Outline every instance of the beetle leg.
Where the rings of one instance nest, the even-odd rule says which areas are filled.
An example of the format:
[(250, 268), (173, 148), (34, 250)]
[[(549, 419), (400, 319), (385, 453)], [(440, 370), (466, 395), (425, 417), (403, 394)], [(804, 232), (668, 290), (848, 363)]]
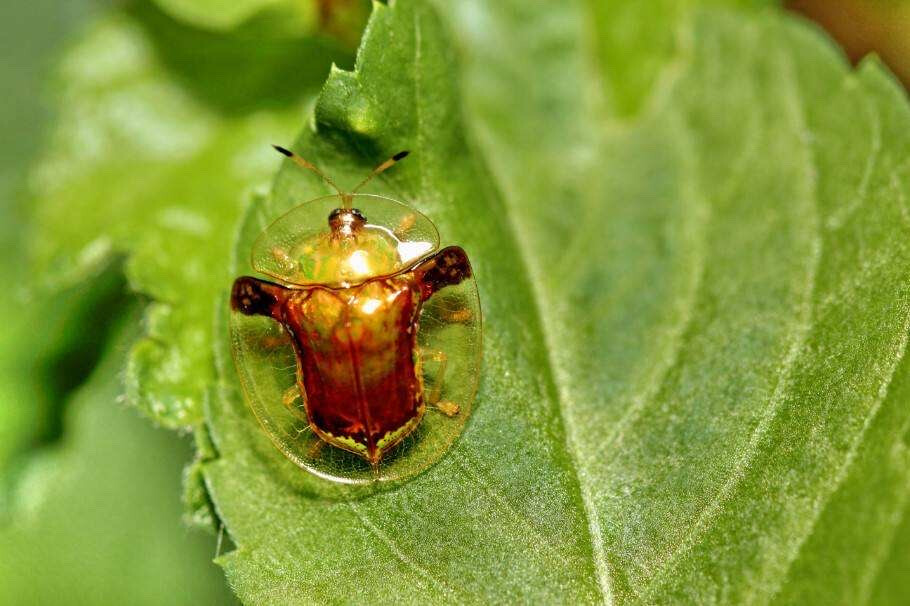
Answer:
[(298, 399), (300, 396), (299, 390), (296, 385), (293, 385), (287, 389), (283, 395), (282, 400), (284, 405), (289, 408), (295, 408), (294, 401)]
[(308, 451), (308, 458), (316, 458), (321, 453), (322, 449), (326, 442), (320, 438), (313, 442)]
[(447, 286), (456, 285), (471, 276), (472, 270), (465, 251), (457, 246), (451, 246), (443, 249), (419, 265), (413, 270), (420, 285), (423, 300), (427, 300), (436, 292)]
[(274, 350), (285, 346), (289, 346), (288, 337), (284, 334), (279, 335), (265, 335), (258, 341), (261, 347), (268, 350)]
[(429, 407), (445, 414), (446, 416), (453, 417), (460, 411), (460, 407), (455, 403), (450, 401), (441, 399), (447, 365), (447, 355), (441, 351), (432, 351), (428, 356), (430, 360), (439, 363), (439, 368), (433, 387), (426, 397), (426, 403)]
[(416, 215), (413, 213), (409, 213), (402, 218), (398, 225), (392, 232), (399, 238), (406, 234), (406, 232), (412, 228), (416, 222)]
[(463, 308), (457, 310), (446, 312), (444, 317), (449, 321), (455, 323), (466, 324), (473, 318), (473, 314), (471, 310), (467, 308)]
[(438, 364), (438, 370), (434, 380), (432, 389), (427, 393), (426, 398), (427, 403), (432, 406), (439, 402), (441, 398), (442, 389), (447, 365), (447, 355), (441, 351), (428, 351), (426, 356), (428, 360)]
[(460, 411), (459, 405), (451, 401), (444, 400), (436, 403), (432, 408), (444, 414), (449, 417), (453, 417), (457, 415)]
[[(308, 423), (308, 419), (305, 413), (301, 410), (304, 405), (305, 407), (305, 401), (301, 396), (301, 392), (297, 385), (292, 385), (283, 393), (282, 401), (285, 407), (298, 419)], [(299, 405), (294, 402), (300, 398), (304, 401)]]

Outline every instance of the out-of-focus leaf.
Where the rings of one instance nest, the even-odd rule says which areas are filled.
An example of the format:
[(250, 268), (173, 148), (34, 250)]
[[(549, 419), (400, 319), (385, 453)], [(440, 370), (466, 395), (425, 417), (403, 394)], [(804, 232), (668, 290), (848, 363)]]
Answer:
[[(489, 602), (725, 603), (901, 601), (900, 584), (883, 575), (907, 560), (900, 548), (909, 478), (904, 364), (910, 317), (910, 214), (907, 209), (910, 110), (898, 87), (872, 62), (855, 74), (817, 33), (771, 12), (687, 12), (679, 22), (683, 44), (661, 91), (638, 121), (619, 127), (595, 91), (602, 74), (586, 68), (578, 29), (585, 22), (553, 4), (452, 8), (461, 41), (485, 31), (502, 32), (516, 53), (479, 56), (465, 89), (480, 78), (504, 78), (498, 100), (482, 88), (465, 94), (495, 171), (491, 175), (465, 137), (452, 43), (426, 1), (376, 6), (354, 73), (334, 71), (298, 144), (312, 160), (344, 181), (399, 148), (414, 152), (379, 188), (411, 201), (436, 221), (445, 240), (464, 245), (473, 259), (485, 307), (486, 359), (476, 413), (464, 437), (441, 463), (402, 487), (371, 495), (343, 495), (297, 472), (272, 449), (243, 405), (219, 329), (221, 392), (207, 417), (219, 458), (203, 466), (216, 505), (239, 548), (223, 559), (234, 587), (249, 603), (292, 604), (316, 601)], [(243, 261), (254, 233), (289, 206), (327, 190), (308, 174), (282, 172), (269, 202), (252, 208), (235, 252)], [(552, 51), (571, 73), (562, 81), (558, 61), (544, 61)]]
[(261, 12), (272, 12), (290, 22), (290, 28), (301, 30), (305, 32), (314, 29), (318, 18), (318, 3), (312, 0), (155, 0), (160, 7), (175, 18), (198, 26), (216, 29), (233, 28)]
[(23, 467), (35, 452), (56, 442), (64, 434), (63, 419), (67, 397), (86, 377), (100, 358), (108, 344), (110, 333), (108, 326), (98, 320), (99, 316), (114, 316), (128, 300), (122, 277), (116, 267), (110, 267), (90, 280), (47, 296), (32, 298), (24, 296), (20, 299), (17, 291), (10, 293), (10, 304), (6, 309), (12, 314), (0, 340), (0, 521), (11, 507), (7, 507), (8, 496), (18, 482)]
[(0, 528), (0, 604), (100, 605), (105, 604), (225, 604), (233, 602), (220, 570), (210, 562), (216, 548), (213, 537), (189, 533), (179, 525), (180, 506), (179, 497), (180, 469), (191, 452), (186, 441), (160, 429), (152, 428), (131, 409), (122, 407), (120, 376), (125, 348), (135, 333), (140, 314), (121, 311), (108, 319), (118, 334), (90, 381), (66, 402), (66, 436), (58, 445), (32, 458), (19, 486), (15, 516)]
[[(0, 149), (0, 271), (5, 283), (4, 328), (0, 333), (0, 524), (5, 512), (8, 489), (15, 481), (16, 471), (24, 453), (54, 437), (59, 419), (55, 397), (72, 377), (63, 376), (61, 367), (49, 375), (53, 360), (63, 363), (65, 356), (60, 355), (101, 336), (90, 336), (80, 344), (60, 327), (79, 313), (72, 292), (51, 300), (39, 302), (25, 298), (25, 285), (29, 277), (23, 253), (28, 236), (21, 201), (28, 164), (39, 146), (49, 112), (42, 87), (43, 80), (68, 35), (94, 13), (83, 1), (63, 5), (47, 0), (27, 3), (6, 3), (0, 6), (0, 21), (3, 31), (0, 41), (0, 78), (6, 91), (0, 103), (0, 132), (4, 132), (4, 144)], [(94, 350), (89, 349), (81, 359), (90, 362)]]
[(273, 37), (302, 36), (320, 34), (330, 35), (341, 41), (347, 46), (352, 47), (356, 44), (368, 13), (370, 4), (368, 0), (155, 0), (160, 7), (172, 17), (197, 27), (218, 31), (235, 30), (242, 34)]
[(16, 266), (22, 255), (17, 253), (22, 235), (22, 223), (21, 210), (15, 201), (23, 185), (23, 175), (32, 156), (38, 149), (49, 109), (43, 101), (45, 96), (41, 86), (53, 60), (61, 50), (60, 46), (77, 26), (93, 14), (87, 0), (76, 0), (63, 6), (53, 0), (37, 0), (25, 3), (4, 3), (0, 10), (0, 19), (3, 25), (3, 35), (0, 39), (0, 73), (5, 93), (0, 102), (0, 132), (4, 133), (5, 144), (0, 148), (0, 249), (0, 262), (4, 267), (4, 275), (19, 270)]
[(51, 287), (83, 280), (114, 254), (128, 254), (125, 270), (131, 287), (155, 299), (146, 314), (147, 335), (131, 351), (128, 378), (131, 399), (160, 422), (170, 426), (189, 426), (201, 420), (203, 399), (212, 381), (211, 326), (219, 287), (227, 281), (231, 238), (239, 213), (257, 185), (265, 183), (279, 161), (267, 142), (280, 140), (303, 118), (302, 100), (325, 74), (331, 59), (345, 56), (324, 41), (239, 39), (195, 30), (173, 22), (147, 4), (115, 12), (93, 25), (66, 55), (57, 76), (60, 116), (47, 153), (35, 171), (34, 223), (41, 227), (30, 243), (35, 262), (33, 272)]

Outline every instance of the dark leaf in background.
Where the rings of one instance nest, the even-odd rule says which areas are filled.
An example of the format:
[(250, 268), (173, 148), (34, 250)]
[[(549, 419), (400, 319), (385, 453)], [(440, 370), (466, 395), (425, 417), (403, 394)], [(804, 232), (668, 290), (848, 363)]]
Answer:
[(149, 605), (172, 604), (228, 604), (234, 601), (219, 569), (209, 560), (214, 556), (215, 542), (210, 536), (180, 528), (180, 469), (192, 452), (186, 440), (150, 425), (122, 403), (122, 356), (137, 330), (140, 311), (132, 304), (109, 318), (114, 337), (108, 342), (107, 353), (87, 383), (66, 400), (65, 437), (51, 449), (46, 449), (31, 459), (26, 474), (18, 483), (15, 514), (10, 524), (0, 526), (0, 603), (76, 605), (123, 604)]

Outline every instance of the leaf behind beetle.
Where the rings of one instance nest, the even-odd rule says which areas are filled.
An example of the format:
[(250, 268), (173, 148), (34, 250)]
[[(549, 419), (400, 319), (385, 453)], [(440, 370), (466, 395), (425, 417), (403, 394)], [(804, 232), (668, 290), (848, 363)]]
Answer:
[[(684, 602), (899, 602), (900, 590), (881, 574), (902, 562), (896, 543), (908, 496), (905, 346), (910, 313), (906, 199), (910, 121), (906, 98), (873, 61), (854, 73), (816, 32), (772, 12), (690, 12), (681, 22), (680, 47), (638, 120), (619, 124), (589, 85), (602, 75), (586, 66), (573, 20), (551, 22), (548, 8), (497, 11), (472, 3), (446, 11), (468, 60), (462, 83), (449, 34), (427, 2), (377, 4), (353, 72), (333, 71), (297, 147), (345, 185), (390, 153), (409, 147), (413, 155), (376, 187), (411, 202), (436, 222), (445, 243), (462, 244), (473, 258), (485, 312), (486, 359), (476, 412), (464, 436), (438, 466), (395, 490), (346, 498), (304, 478), (287, 481), (287, 465), (258, 432), (236, 391), (233, 370), (221, 349), (222, 397), (214, 402), (208, 420), (221, 457), (204, 468), (214, 499), (239, 548), (223, 559), (233, 586), (246, 601), (292, 603), (326, 600), (661, 603)], [(328, 191), (312, 176), (283, 169), (269, 200), (251, 210), (236, 252), (242, 264), (252, 236), (284, 209)], [(469, 49), (483, 31), (513, 32), (519, 55)], [(551, 48), (575, 70), (566, 75), (546, 59)], [(499, 88), (471, 87), (499, 77)], [(470, 144), (469, 124), (485, 155)]]

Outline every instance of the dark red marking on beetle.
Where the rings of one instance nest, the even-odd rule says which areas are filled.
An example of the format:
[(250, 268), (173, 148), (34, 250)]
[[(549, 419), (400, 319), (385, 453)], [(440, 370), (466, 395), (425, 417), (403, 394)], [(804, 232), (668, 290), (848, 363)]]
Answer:
[(277, 284), (251, 277), (242, 277), (235, 280), (232, 290), (231, 299), (232, 309), (247, 315), (253, 315), (274, 316), (274, 311), (278, 309), (285, 298), (287, 289)]
[(465, 252), (460, 246), (451, 246), (442, 250), (416, 267), (414, 271), (420, 282), (424, 301), (445, 286), (455, 285), (471, 277), (471, 267)]

